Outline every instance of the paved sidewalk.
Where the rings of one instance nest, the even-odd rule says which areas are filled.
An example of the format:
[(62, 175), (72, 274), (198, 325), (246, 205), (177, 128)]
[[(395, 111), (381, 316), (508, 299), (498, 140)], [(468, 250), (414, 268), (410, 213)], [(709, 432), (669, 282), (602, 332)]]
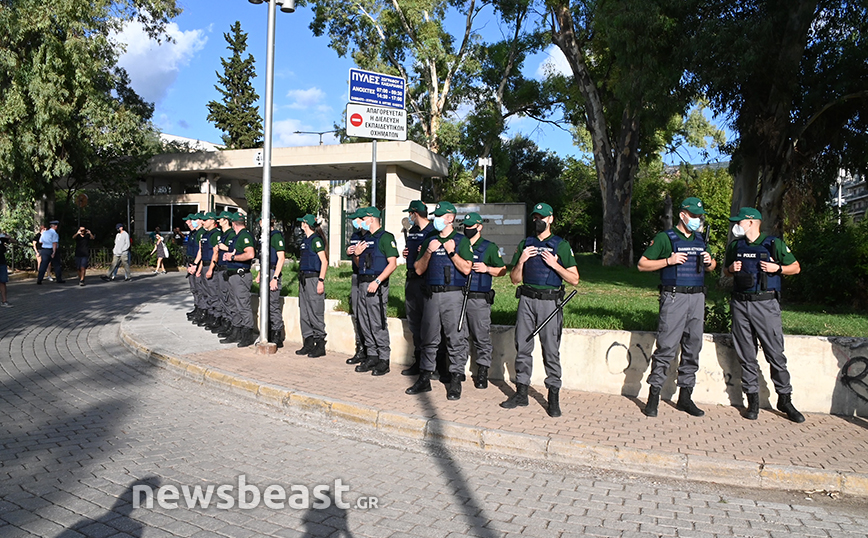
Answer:
[(640, 413), (644, 402), (629, 397), (563, 390), (561, 404), (564, 416), (555, 420), (545, 415), (545, 387), (531, 387), (531, 406), (509, 411), (497, 405), (512, 393), (513, 384), (494, 383), (486, 390), (477, 390), (467, 381), (460, 401), (447, 401), (445, 386), (435, 381), (433, 392), (413, 397), (403, 394), (414, 378), (400, 376), (400, 366), (384, 377), (356, 373), (345, 362), (346, 356), (332, 353), (316, 360), (294, 354), (300, 343), (290, 342), (276, 355), (256, 355), (253, 349), (218, 344), (218, 337), (189, 323), (183, 314), (193, 307), (187, 296), (176, 296), (141, 305), (125, 319), (120, 331), (126, 344), (140, 355), (206, 383), (220, 386), (296, 412), (315, 412), (419, 439), (430, 439), (483, 450), (629, 472), (770, 489), (821, 490), (868, 496), (868, 419), (807, 413), (805, 424), (792, 424), (780, 412), (762, 409), (758, 421), (742, 419), (739, 409), (727, 406), (705, 406), (706, 416), (697, 419), (675, 409), (673, 402), (661, 402), (660, 416), (653, 420)]

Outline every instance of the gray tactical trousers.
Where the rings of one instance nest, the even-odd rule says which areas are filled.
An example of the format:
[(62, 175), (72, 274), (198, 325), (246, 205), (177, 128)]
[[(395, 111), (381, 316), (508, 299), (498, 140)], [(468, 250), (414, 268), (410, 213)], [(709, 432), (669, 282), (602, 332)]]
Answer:
[(777, 394), (791, 394), (790, 374), (787, 369), (787, 359), (784, 353), (784, 340), (782, 327), (780, 306), (778, 300), (752, 301), (742, 301), (733, 299), (731, 303), (733, 343), (742, 367), (742, 384), (744, 393), (757, 393), (759, 389), (759, 367), (757, 359), (757, 339), (761, 343), (765, 357), (770, 366), (771, 377)]
[(230, 292), (231, 302), (234, 306), (234, 312), (233, 325), (241, 328), (254, 329), (250, 292), (252, 281), (252, 275), (247, 269), (243, 275), (236, 274), (230, 275), (228, 283)]
[(659, 300), (659, 317), (656, 349), (651, 358), (651, 368), (647, 381), (650, 386), (661, 387), (664, 383), (671, 363), (677, 354), (679, 343), (681, 348), (681, 356), (678, 369), (677, 386), (681, 388), (694, 388), (696, 379), (696, 375), (699, 365), (699, 356), (703, 341), (705, 294), (701, 293), (687, 294), (688, 293), (661, 292)]
[(462, 332), (458, 332), (458, 322), (464, 293), (460, 290), (433, 293), (426, 301), (422, 321), (422, 348), (420, 369), (431, 372), (435, 370), (437, 361), (437, 354), (441, 339), (441, 331), (445, 336), (449, 365), (449, 373), (463, 375), (467, 364), (469, 346), (467, 340), (466, 326), (462, 327)]
[(478, 298), (469, 298), (464, 323), (467, 327), (470, 339), (472, 339), (477, 352), (476, 363), (479, 366), (491, 367), (492, 353), (493, 348), (491, 340), (491, 306), (486, 299)]
[(201, 274), (197, 279), (202, 293), (203, 299), (204, 307), (208, 313), (219, 317), (222, 316), (222, 305), (220, 304), (219, 291), (217, 280), (221, 276), (215, 271), (211, 279), (206, 278), (208, 267), (203, 266)]
[[(532, 374), (534, 341), (526, 342), (527, 338), (543, 320), (557, 308), (558, 300), (540, 299), (521, 296), (519, 301), (515, 331), (516, 359), (515, 358), (516, 380), (518, 384), (529, 385)], [(545, 385), (549, 388), (560, 388), (562, 372), (559, 351), (563, 322), (563, 315), (561, 311), (542, 330), (538, 335), (542, 348), (543, 361), (546, 373)]]
[(386, 318), (386, 309), (388, 302), (388, 285), (384, 283), (380, 285), (376, 293), (370, 295), (367, 291), (370, 282), (357, 282), (359, 302), (358, 318), (362, 334), (362, 340), (368, 357), (377, 357), (381, 360), (390, 361), (390, 340)]
[(420, 352), (422, 347), (422, 323), (426, 298), (424, 292), (424, 278), (408, 278), (405, 285), (405, 310), (413, 340), (414, 352), (414, 358), (416, 352)]
[(318, 280), (315, 278), (299, 279), (299, 289), (300, 327), (303, 338), (325, 338), (324, 308), (325, 294), (321, 295), (317, 293), (317, 286)]

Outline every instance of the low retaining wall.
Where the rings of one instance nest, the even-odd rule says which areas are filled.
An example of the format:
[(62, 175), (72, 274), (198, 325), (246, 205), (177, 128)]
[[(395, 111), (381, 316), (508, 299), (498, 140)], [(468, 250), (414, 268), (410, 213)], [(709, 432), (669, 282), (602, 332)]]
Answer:
[[(794, 391), (794, 402), (801, 411), (868, 417), (868, 338), (852, 338), (785, 335), (785, 348)], [(645, 398), (648, 387), (645, 382), (655, 344), (655, 333), (577, 329), (564, 329), (560, 348), (564, 388)], [(695, 401), (705, 404), (742, 405), (741, 370), (729, 334), (705, 334), (694, 396)], [(335, 310), (338, 301), (326, 300), (327, 350), (351, 355), (355, 352), (354, 333), (351, 318), (347, 313)], [(490, 377), (494, 379), (514, 379), (514, 327), (493, 325), (491, 330), (494, 350)], [(388, 318), (393, 372), (413, 362), (412, 337), (406, 319)], [(298, 298), (284, 297), (283, 311), (287, 340), (300, 342)], [(760, 350), (761, 382), (761, 406), (772, 407), (776, 402), (767, 364)], [(531, 382), (535, 385), (543, 385), (545, 374), (538, 340), (534, 352), (534, 372)], [(676, 394), (675, 377), (677, 364), (673, 364), (662, 392), (665, 399)], [(472, 356), (468, 363), (468, 374), (475, 369)], [(255, 315), (258, 316), (258, 297), (253, 297)]]

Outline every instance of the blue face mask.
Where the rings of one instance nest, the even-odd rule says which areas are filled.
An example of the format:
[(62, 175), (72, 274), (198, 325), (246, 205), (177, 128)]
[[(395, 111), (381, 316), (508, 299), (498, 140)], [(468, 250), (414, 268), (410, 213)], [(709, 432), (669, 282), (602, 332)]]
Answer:
[(370, 231), (370, 226), (367, 222), (363, 221), (361, 221), (360, 226), (363, 230), (368, 231)]
[(358, 230), (360, 227), (359, 221), (356, 219), (355, 219), (351, 221), (351, 223), (354, 229)]
[(446, 227), (446, 222), (444, 218), (440, 217), (435, 217), (433, 221), (434, 228), (439, 232), (439, 231), (443, 231)]
[(700, 229), (701, 225), (701, 218), (688, 218), (686, 225), (687, 229), (694, 232)]

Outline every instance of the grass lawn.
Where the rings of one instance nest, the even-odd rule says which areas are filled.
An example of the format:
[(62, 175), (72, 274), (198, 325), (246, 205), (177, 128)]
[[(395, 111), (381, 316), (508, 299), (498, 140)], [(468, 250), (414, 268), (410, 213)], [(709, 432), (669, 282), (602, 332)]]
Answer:
[[(641, 273), (635, 268), (603, 268), (598, 257), (592, 254), (576, 254), (580, 277), (577, 296), (565, 307), (565, 327), (574, 328), (655, 331), (657, 327), (659, 274), (655, 273)], [(834, 311), (810, 305), (785, 304), (782, 316), (784, 333), (789, 334), (832, 336), (868, 336), (868, 314), (852, 311)], [(492, 308), (492, 322), (496, 324), (514, 325), (517, 305), (515, 289), (507, 276), (493, 280), (496, 293), (495, 302)], [(328, 269), (325, 285), (327, 298), (339, 300), (341, 310), (348, 310), (348, 298), (350, 290), (351, 268), (347, 266)], [(405, 265), (400, 265), (391, 278), (388, 316), (404, 317), (404, 297)], [(283, 294), (297, 296), (297, 263), (289, 262), (283, 271)], [(714, 278), (710, 276), (707, 304), (717, 303), (718, 308), (727, 308), (728, 291), (717, 289)]]

